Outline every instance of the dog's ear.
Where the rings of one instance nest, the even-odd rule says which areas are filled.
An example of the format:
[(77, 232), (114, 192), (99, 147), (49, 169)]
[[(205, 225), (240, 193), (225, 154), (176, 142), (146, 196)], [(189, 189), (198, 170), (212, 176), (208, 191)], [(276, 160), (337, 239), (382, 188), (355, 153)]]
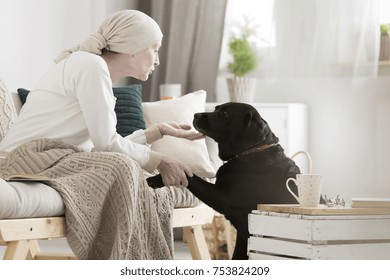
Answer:
[(244, 118), (243, 129), (244, 127), (245, 134), (244, 132), (245, 137), (242, 139), (245, 139), (244, 145), (246, 148), (265, 141), (267, 136), (265, 132), (268, 128), (267, 124), (263, 120), (260, 115), (252, 112), (247, 112)]
[(253, 114), (252, 116), (252, 112), (247, 112), (244, 119), (244, 127), (245, 129), (249, 128), (250, 124), (251, 125)]
[(244, 124), (245, 128), (249, 134), (247, 135), (252, 135), (248, 138), (251, 139), (256, 139), (256, 143), (267, 144), (278, 143), (279, 140), (274, 134), (270, 128), (268, 124), (259, 114), (255, 114), (252, 112), (248, 112), (245, 117), (244, 120)]
[(274, 133), (273, 133), (266, 120), (264, 120), (261, 116), (260, 118), (261, 120), (259, 129), (260, 133), (261, 134), (263, 139), (262, 140), (263, 143), (266, 144), (278, 143), (279, 141), (278, 137), (276, 137)]

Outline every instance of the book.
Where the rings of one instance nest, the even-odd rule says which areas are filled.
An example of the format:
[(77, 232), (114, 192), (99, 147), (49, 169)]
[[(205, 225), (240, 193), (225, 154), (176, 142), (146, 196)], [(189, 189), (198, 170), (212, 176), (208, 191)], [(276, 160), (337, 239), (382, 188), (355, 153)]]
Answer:
[(4, 181), (13, 182), (48, 182), (51, 180), (48, 177), (40, 175), (28, 174), (19, 173), (17, 174), (12, 174), (2, 179), (6, 180)]
[(390, 208), (390, 198), (352, 198), (351, 201), (351, 207), (354, 208)]

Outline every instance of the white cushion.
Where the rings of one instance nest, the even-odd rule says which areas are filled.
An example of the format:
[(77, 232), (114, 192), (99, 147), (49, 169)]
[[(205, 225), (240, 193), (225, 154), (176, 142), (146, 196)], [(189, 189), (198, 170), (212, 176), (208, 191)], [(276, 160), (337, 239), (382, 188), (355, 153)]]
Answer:
[[(152, 102), (145, 102), (142, 104), (145, 121), (147, 126), (162, 122), (173, 121), (180, 123), (192, 124), (194, 115), (196, 113), (205, 111), (206, 97), (206, 93), (203, 89), (195, 92), (187, 94), (181, 97), (175, 99)], [(210, 160), (206, 143), (204, 139), (193, 141), (173, 137), (165, 136), (151, 145), (151, 149), (158, 152), (165, 154), (182, 161), (190, 167), (194, 174), (204, 178), (214, 177), (216, 172)]]
[(0, 219), (9, 218), (41, 217), (52, 216), (59, 216), (64, 214), (64, 205), (61, 197), (57, 191), (50, 187), (42, 183), (30, 182), (7, 182), (0, 178)]

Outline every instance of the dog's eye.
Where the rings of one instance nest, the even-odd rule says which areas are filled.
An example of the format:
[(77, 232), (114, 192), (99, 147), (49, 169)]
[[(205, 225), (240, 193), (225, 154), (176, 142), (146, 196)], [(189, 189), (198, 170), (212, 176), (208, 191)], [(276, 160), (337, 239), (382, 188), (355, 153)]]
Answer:
[(221, 113), (224, 118), (228, 118), (229, 116), (228, 112), (224, 111), (221, 111)]

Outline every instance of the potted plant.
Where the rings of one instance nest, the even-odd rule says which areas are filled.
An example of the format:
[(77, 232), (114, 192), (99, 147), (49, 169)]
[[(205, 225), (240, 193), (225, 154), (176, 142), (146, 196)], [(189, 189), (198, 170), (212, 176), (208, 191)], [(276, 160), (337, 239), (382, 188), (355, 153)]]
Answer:
[(232, 35), (229, 41), (229, 52), (233, 60), (228, 65), (228, 70), (234, 76), (227, 78), (227, 81), (230, 98), (232, 101), (249, 103), (253, 101), (256, 83), (256, 79), (248, 76), (248, 74), (256, 69), (260, 63), (256, 52), (248, 39), (255, 34), (254, 28), (250, 26), (250, 22), (245, 18), (245, 24), (241, 27), (238, 35)]
[(380, 47), (379, 60), (381, 61), (390, 59), (390, 40), (389, 36), (390, 24), (381, 24), (380, 27), (380, 36), (381, 34), (380, 41)]

